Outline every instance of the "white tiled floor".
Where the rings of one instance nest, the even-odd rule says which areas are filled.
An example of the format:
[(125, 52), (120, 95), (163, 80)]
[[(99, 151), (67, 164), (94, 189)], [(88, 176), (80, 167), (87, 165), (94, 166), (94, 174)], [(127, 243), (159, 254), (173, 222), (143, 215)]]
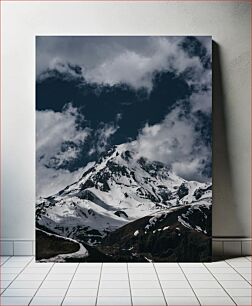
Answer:
[(120, 263), (106, 263), (102, 264), (96, 263), (55, 263), (35, 263), (33, 257), (1, 257), (1, 290), (0, 305), (73, 305), (77, 306), (86, 305), (142, 305), (169, 305), (251, 305), (251, 257), (244, 257), (209, 263)]

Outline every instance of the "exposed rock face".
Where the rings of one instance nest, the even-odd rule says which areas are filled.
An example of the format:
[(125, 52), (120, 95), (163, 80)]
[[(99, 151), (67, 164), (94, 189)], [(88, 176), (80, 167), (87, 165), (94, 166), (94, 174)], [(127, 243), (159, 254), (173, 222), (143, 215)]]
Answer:
[[(207, 206), (203, 204), (196, 204), (192, 206), (188, 205), (183, 207), (175, 208), (167, 212), (162, 212), (156, 213), (151, 216), (144, 217), (131, 223), (126, 225), (111, 233), (106, 237), (98, 247), (99, 250), (118, 261), (208, 261), (211, 257), (211, 205)], [(136, 231), (139, 234), (135, 235)]]
[[(101, 157), (97, 163), (84, 173), (81, 179), (52, 196), (38, 200), (36, 206), (36, 219), (37, 227), (52, 233), (75, 239), (91, 247), (99, 245), (99, 252), (105, 253), (108, 258), (114, 257), (120, 260), (177, 260), (180, 253), (184, 254), (185, 260), (200, 258), (206, 258), (210, 254), (208, 245), (210, 233), (211, 209), (212, 194), (211, 185), (194, 181), (187, 181), (176, 175), (166, 166), (160, 162), (150, 161), (142, 157), (136, 157), (133, 151), (128, 150), (127, 146), (123, 144), (114, 147)], [(158, 218), (158, 222), (151, 231), (146, 227), (152, 218)], [(139, 234), (135, 237), (132, 233), (139, 229)]]

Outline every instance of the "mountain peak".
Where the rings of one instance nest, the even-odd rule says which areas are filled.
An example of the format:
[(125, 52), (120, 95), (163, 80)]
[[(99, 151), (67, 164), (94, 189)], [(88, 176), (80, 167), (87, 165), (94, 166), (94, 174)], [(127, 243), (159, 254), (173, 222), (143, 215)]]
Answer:
[(113, 147), (88, 169), (78, 181), (67, 187), (56, 194), (44, 199), (40, 199), (37, 203), (37, 223), (38, 227), (50, 229), (54, 233), (73, 238), (77, 238), (90, 244), (97, 243), (110, 232), (122, 226), (135, 220), (163, 210), (167, 211), (171, 208), (185, 205), (211, 201), (211, 189), (209, 185), (203, 183), (186, 181), (175, 174), (163, 163), (155, 161), (151, 161), (146, 158), (138, 156), (134, 150), (134, 145), (122, 144)]

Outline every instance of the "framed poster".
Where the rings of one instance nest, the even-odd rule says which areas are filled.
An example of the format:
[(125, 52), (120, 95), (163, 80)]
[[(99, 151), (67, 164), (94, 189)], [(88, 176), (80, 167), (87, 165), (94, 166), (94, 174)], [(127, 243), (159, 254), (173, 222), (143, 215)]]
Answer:
[(212, 84), (211, 53), (212, 39), (208, 36), (37, 36), (36, 43), (36, 260), (41, 261), (68, 262), (140, 262), (207, 261), (211, 259), (212, 199), (212, 129)]

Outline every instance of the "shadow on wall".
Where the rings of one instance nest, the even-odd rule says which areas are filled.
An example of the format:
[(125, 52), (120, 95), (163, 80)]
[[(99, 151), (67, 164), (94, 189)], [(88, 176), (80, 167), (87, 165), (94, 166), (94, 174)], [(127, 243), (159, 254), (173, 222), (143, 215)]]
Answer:
[(232, 172), (230, 160), (230, 155), (228, 143), (227, 128), (227, 124), (225, 106), (227, 102), (225, 98), (225, 93), (223, 89), (223, 82), (220, 57), (220, 47), (217, 43), (213, 41), (212, 48), (212, 53), (213, 59), (212, 63), (213, 77), (213, 217), (212, 221), (213, 227), (213, 237), (222, 237), (233, 236), (235, 232), (238, 233), (243, 233), (245, 232), (237, 211), (236, 198), (233, 187)]

